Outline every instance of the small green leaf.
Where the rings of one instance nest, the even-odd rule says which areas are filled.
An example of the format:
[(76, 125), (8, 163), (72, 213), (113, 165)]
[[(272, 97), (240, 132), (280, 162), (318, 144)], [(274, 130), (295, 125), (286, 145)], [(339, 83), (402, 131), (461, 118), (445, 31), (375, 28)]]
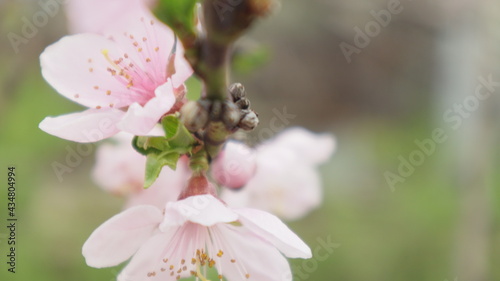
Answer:
[(195, 139), (192, 135), (176, 116), (172, 115), (166, 115), (162, 120), (162, 125), (167, 139), (171, 148), (184, 148), (188, 147), (192, 148), (192, 146), (196, 143)]
[(177, 169), (176, 168), (177, 163), (180, 157), (180, 154), (176, 152), (166, 152), (161, 154), (160, 155), (161, 162), (165, 167), (165, 165), (169, 167), (173, 170)]
[(145, 175), (144, 188), (149, 188), (155, 181), (158, 177), (160, 173), (163, 166), (160, 162), (158, 158), (158, 154), (152, 153), (147, 156)]
[(180, 122), (178, 118), (173, 115), (166, 115), (162, 120), (162, 125), (165, 132), (165, 137), (170, 140), (174, 138), (178, 133)]
[(138, 152), (143, 155), (147, 155), (150, 153), (157, 152), (157, 150), (153, 148), (148, 147), (147, 145), (148, 137), (142, 136), (135, 136), (132, 141), (132, 145), (134, 149)]
[(132, 142), (133, 147), (140, 153), (147, 156), (144, 187), (147, 188), (153, 184), (159, 175), (163, 167), (167, 166), (174, 170), (176, 169), (177, 162), (181, 155), (186, 154), (191, 154), (192, 149), (197, 143), (195, 139), (175, 115), (167, 115), (162, 120), (162, 125), (165, 132), (165, 136), (135, 136)]
[(163, 137), (148, 137), (145, 145), (149, 148), (153, 148), (157, 150), (162, 151), (169, 150), (170, 148), (167, 138)]
[(175, 170), (180, 154), (175, 152), (171, 152), (167, 151), (168, 152), (156, 153), (150, 153), (147, 157), (145, 175), (144, 188), (148, 188), (155, 182), (164, 166), (167, 166), (173, 170)]
[(186, 48), (186, 43), (191, 44), (196, 37), (195, 21), (195, 10), (198, 0), (159, 0), (154, 12), (158, 18), (172, 28)]

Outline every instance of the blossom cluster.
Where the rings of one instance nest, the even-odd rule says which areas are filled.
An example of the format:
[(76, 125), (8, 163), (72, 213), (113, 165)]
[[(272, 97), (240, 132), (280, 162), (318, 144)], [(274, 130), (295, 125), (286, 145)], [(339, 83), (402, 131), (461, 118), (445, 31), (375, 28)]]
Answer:
[(321, 204), (322, 190), (318, 166), (328, 160), (335, 149), (335, 140), (330, 134), (315, 134), (302, 128), (290, 128), (253, 148), (235, 139), (226, 142), (222, 150), (212, 161), (208, 173), (197, 172), (191, 168), (193, 153), (182, 153), (176, 161), (175, 168), (163, 167), (156, 180), (149, 188), (144, 189), (144, 170), (149, 160), (130, 145), (138, 137), (162, 137), (167, 133), (158, 125), (165, 116), (177, 116), (187, 101), (185, 81), (194, 73), (184, 56), (183, 46), (176, 40), (174, 32), (153, 16), (149, 9), (153, 1), (135, 0), (119, 1), (75, 0), (67, 2), (68, 20), (72, 34), (47, 47), (40, 57), (43, 77), (59, 94), (87, 108), (80, 112), (46, 118), (38, 125), (44, 131), (61, 138), (78, 142), (94, 142), (108, 139), (99, 145), (92, 174), (93, 181), (104, 190), (127, 199), (123, 211), (102, 224), (90, 236), (83, 246), (83, 254), (88, 265), (97, 268), (114, 266), (131, 259), (117, 278), (121, 281), (154, 280), (176, 280), (192, 276), (205, 281), (209, 270), (215, 270), (219, 280), (291, 280), (290, 266), (285, 258), (311, 258), (311, 249), (277, 217), (289, 220), (302, 218)]

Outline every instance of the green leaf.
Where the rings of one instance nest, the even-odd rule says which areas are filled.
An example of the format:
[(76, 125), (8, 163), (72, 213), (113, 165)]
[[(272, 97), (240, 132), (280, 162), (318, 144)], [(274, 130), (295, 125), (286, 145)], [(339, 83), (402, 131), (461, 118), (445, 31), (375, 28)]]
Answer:
[(167, 166), (173, 170), (175, 170), (179, 157), (180, 159), (180, 154), (175, 152), (166, 151), (161, 153), (152, 153), (148, 154), (146, 164), (145, 179), (144, 184), (144, 188), (148, 188), (155, 182), (164, 166)]
[(170, 149), (170, 146), (168, 141), (167, 138), (163, 137), (148, 137), (145, 145), (149, 148), (153, 148), (160, 151), (165, 151)]
[(179, 148), (188, 147), (192, 148), (192, 146), (196, 143), (195, 139), (192, 135), (176, 116), (172, 115), (166, 115), (162, 120), (162, 125), (165, 132), (166, 137), (171, 148)]
[(134, 149), (138, 152), (143, 155), (147, 155), (150, 153), (157, 152), (157, 150), (153, 148), (149, 148), (147, 145), (147, 141), (148, 137), (142, 136), (135, 136), (132, 141), (132, 145)]
[(162, 120), (162, 125), (165, 132), (165, 137), (168, 139), (173, 139), (178, 133), (180, 124), (180, 120), (176, 117), (173, 115), (166, 115)]
[(172, 28), (172, 29), (187, 48), (186, 43), (193, 42), (196, 37), (195, 16), (196, 5), (199, 0), (159, 0), (157, 5), (153, 13), (162, 21)]
[(180, 121), (176, 115), (167, 115), (162, 120), (162, 125), (165, 132), (165, 136), (135, 136), (132, 142), (133, 147), (140, 153), (147, 156), (144, 187), (147, 188), (153, 184), (159, 175), (163, 167), (167, 166), (174, 170), (176, 169), (177, 162), (181, 155), (186, 154), (191, 154), (192, 149), (197, 143), (195, 139)]

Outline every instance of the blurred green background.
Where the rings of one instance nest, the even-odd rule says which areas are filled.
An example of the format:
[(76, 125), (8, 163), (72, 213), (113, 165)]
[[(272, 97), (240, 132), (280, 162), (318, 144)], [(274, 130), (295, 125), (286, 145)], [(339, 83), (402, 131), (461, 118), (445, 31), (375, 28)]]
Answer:
[[(303, 126), (317, 132), (331, 132), (337, 137), (338, 149), (330, 162), (321, 167), (325, 194), (323, 206), (300, 220), (288, 224), (314, 249), (329, 240), (339, 245), (325, 259), (308, 261), (290, 260), (297, 273), (295, 280), (487, 281), (500, 280), (500, 207), (499, 99), (496, 91), (464, 119), (457, 131), (442, 119), (444, 113), (473, 94), (480, 75), (500, 82), (499, 60), (500, 38), (499, 20), (500, 3), (493, 1), (401, 1), (401, 13), (393, 14), (389, 23), (347, 60), (339, 46), (343, 42), (355, 46), (356, 27), (363, 29), (374, 19), (370, 11), (384, 10), (391, 1), (286, 0), (274, 14), (255, 25), (252, 31), (239, 45), (237, 52), (243, 54), (257, 50), (253, 58), (236, 60), (233, 80), (245, 84), (255, 110), (259, 112), (261, 124), (253, 136), (263, 136), (275, 109), (286, 107), (288, 112), (296, 116), (288, 126)], [(46, 116), (77, 111), (80, 107), (61, 97), (41, 78), (38, 57), (43, 48), (67, 33), (64, 12), (60, 12), (15, 51), (7, 36), (11, 31), (20, 35), (24, 22), (41, 9), (38, 1), (0, 0), (0, 9), (0, 211), (0, 280), (74, 281), (87, 280), (115, 280), (119, 268), (96, 269), (87, 267), (81, 253), (81, 247), (93, 229), (120, 210), (123, 200), (103, 192), (90, 181), (89, 174), (94, 161), (93, 155), (87, 156), (59, 181), (51, 166), (56, 162), (65, 163), (68, 152), (77, 148), (76, 144), (53, 137), (38, 129), (38, 123)], [(401, 156), (406, 159), (418, 148), (414, 141), (431, 138), (434, 128), (442, 128), (449, 137), (410, 175), (392, 189), (383, 175), (387, 170), (396, 174)], [(11, 274), (6, 271), (7, 227), (7, 169), (10, 165), (16, 167), (17, 197), (17, 273)]]

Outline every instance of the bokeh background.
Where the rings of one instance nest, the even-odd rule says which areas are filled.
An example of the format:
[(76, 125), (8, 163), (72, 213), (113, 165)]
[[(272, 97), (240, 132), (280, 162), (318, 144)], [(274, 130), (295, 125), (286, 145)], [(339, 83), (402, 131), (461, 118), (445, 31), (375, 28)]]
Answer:
[[(373, 31), (368, 43), (347, 59), (339, 46), (344, 43), (355, 47), (356, 27), (364, 30), (374, 19), (372, 14), (395, 4), (395, 0), (285, 0), (274, 14), (256, 24), (248, 36), (240, 41), (235, 58), (233, 80), (245, 83), (254, 108), (260, 115), (261, 125), (253, 133), (254, 139), (267, 139), (274, 108), (296, 115), (287, 126), (303, 126), (315, 132), (329, 132), (336, 136), (339, 147), (329, 162), (321, 167), (324, 184), (324, 204), (303, 219), (288, 223), (313, 249), (321, 245), (320, 239), (338, 244), (325, 259), (308, 261), (290, 260), (297, 273), (295, 280), (485, 281), (500, 280), (500, 160), (499, 87), (495, 84), (492, 95), (464, 114), (457, 129), (442, 116), (473, 95), (481, 77), (500, 82), (500, 2), (491, 0), (425, 0), (421, 1), (401, 0), (398, 5), (400, 12), (392, 15), (387, 25)], [(89, 174), (94, 161), (93, 155), (82, 157), (60, 181), (52, 169), (53, 162), (65, 163), (69, 154), (78, 145), (49, 135), (38, 129), (38, 123), (45, 117), (79, 110), (79, 106), (59, 96), (41, 77), (38, 56), (45, 47), (67, 34), (65, 14), (62, 9), (15, 51), (7, 35), (12, 32), (20, 35), (24, 24), (41, 8), (39, 0), (0, 0), (0, 280), (74, 281), (93, 280), (112, 281), (121, 267), (101, 269), (87, 267), (81, 253), (81, 246), (94, 228), (121, 210), (123, 201), (100, 190), (90, 179)], [(7, 168), (15, 165), (17, 174), (17, 274), (6, 272)], [(392, 187), (385, 178), (386, 171), (398, 174), (398, 166), (419, 148), (415, 142), (430, 138), (435, 128), (442, 128), (448, 137), (409, 175)]]

